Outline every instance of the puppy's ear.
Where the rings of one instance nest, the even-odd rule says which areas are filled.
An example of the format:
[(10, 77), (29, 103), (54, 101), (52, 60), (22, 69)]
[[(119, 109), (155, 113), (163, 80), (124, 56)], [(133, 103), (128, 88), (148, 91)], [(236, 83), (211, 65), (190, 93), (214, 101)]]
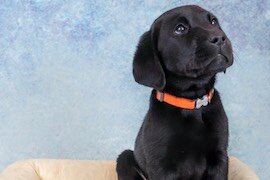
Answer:
[(166, 81), (164, 72), (157, 53), (157, 37), (154, 32), (153, 33), (152, 30), (145, 32), (142, 36), (140, 40), (136, 51), (135, 54), (133, 62), (133, 74), (136, 82), (143, 85), (147, 86), (152, 87), (157, 90), (161, 90), (165, 87)]

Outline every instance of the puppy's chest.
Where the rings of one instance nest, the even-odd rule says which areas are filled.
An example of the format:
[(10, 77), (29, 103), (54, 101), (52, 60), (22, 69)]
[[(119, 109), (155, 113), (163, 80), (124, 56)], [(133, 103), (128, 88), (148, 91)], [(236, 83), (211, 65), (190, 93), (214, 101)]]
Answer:
[(207, 119), (203, 116), (201, 111), (197, 111), (199, 112), (187, 113), (185, 112), (180, 114), (176, 114), (170, 117), (172, 118), (168, 126), (169, 139), (168, 140), (168, 151), (175, 152), (179, 153), (180, 151), (183, 155), (192, 154), (204, 154), (211, 149), (208, 149), (216, 142), (216, 138), (214, 134), (214, 130), (210, 123), (214, 120)]

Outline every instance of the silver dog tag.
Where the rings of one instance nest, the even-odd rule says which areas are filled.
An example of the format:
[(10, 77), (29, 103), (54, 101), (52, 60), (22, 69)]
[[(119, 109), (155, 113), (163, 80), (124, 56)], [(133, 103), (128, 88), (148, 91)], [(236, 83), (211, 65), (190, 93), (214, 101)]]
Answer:
[(196, 102), (196, 108), (198, 109), (203, 106), (207, 106), (209, 102), (207, 95), (204, 95), (201, 99), (197, 99)]

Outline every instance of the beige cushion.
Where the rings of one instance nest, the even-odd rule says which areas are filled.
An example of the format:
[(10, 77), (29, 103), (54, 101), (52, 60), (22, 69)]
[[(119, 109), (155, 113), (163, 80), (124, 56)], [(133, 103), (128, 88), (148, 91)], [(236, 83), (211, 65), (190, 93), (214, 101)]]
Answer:
[[(20, 161), (13, 164), (7, 167), (0, 175), (0, 180), (117, 180), (117, 175), (115, 171), (115, 167), (116, 165), (115, 161), (99, 161), (77, 160), (60, 160), (40, 159), (32, 160)], [(229, 166), (229, 180), (258, 180), (258, 178), (254, 172), (246, 165), (235, 157), (230, 157)]]

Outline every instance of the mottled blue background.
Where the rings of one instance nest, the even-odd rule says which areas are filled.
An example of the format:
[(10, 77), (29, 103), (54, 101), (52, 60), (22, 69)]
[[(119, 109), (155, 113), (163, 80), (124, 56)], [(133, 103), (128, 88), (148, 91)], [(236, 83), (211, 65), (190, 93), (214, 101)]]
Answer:
[(88, 159), (114, 159), (123, 149), (132, 148), (137, 132), (148, 107), (150, 88), (140, 86), (134, 82), (131, 71), (132, 57), (140, 35), (148, 29), (155, 18), (165, 11), (177, 6), (188, 4), (198, 4), (211, 11), (218, 16), (225, 31), (230, 38), (234, 46), (235, 64), (225, 75), (219, 75), (217, 86), (221, 93), (223, 101), (230, 123), (230, 154), (236, 156), (248, 164), (257, 172), (261, 179), (270, 179), (270, 82), (270, 0), (232, 0), (228, 1), (218, 0), (214, 1), (204, 0), (185, 1), (143, 0), (134, 1), (118, 0), (103, 1), (91, 0), (0, 0), (0, 156), (0, 170), (13, 161), (30, 158), (65, 158)]

